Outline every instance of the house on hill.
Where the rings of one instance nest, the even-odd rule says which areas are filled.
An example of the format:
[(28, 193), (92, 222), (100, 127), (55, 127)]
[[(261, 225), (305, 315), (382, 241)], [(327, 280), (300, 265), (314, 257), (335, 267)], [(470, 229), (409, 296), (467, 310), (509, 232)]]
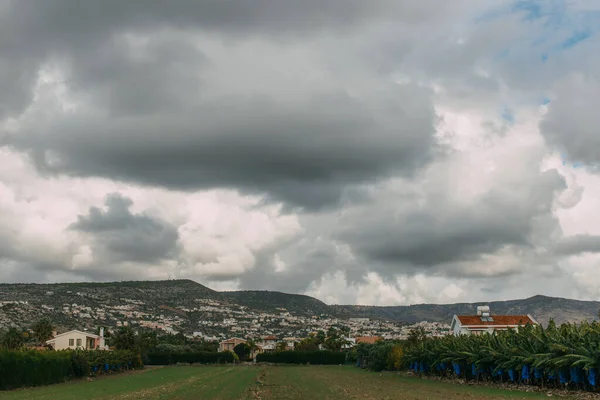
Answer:
[(86, 350), (106, 350), (109, 348), (105, 345), (104, 334), (104, 329), (100, 328), (100, 335), (93, 334), (89, 332), (74, 330), (57, 335), (52, 339), (46, 341), (46, 344), (51, 346), (55, 350), (79, 349)]
[(246, 340), (239, 338), (235, 337), (220, 342), (219, 345), (219, 350), (220, 352), (227, 351), (234, 351), (234, 349), (237, 345), (242, 344), (247, 342)]
[(496, 331), (502, 331), (510, 329), (518, 330), (520, 327), (529, 324), (536, 325), (539, 323), (530, 315), (492, 315), (489, 306), (477, 306), (477, 315), (454, 315), (451, 325), (451, 331), (454, 336), (469, 334), (481, 335), (483, 333), (492, 333)]

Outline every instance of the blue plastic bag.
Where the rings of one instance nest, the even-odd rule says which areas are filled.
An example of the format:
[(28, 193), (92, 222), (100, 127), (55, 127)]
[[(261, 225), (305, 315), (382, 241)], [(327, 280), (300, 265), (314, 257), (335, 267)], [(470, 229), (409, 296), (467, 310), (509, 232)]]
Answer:
[(596, 368), (592, 368), (588, 371), (587, 375), (588, 381), (591, 386), (595, 387), (596, 385), (596, 378), (597, 372)]
[(565, 371), (559, 371), (559, 380), (561, 384), (566, 384), (568, 381), (567, 375)]
[(570, 368), (570, 378), (571, 382), (575, 383), (579, 383), (582, 381), (581, 370), (578, 368)]
[(524, 365), (522, 368), (521, 375), (522, 379), (526, 380), (529, 379), (530, 379), (530, 370), (528, 365)]
[(509, 369), (508, 372), (509, 378), (513, 383), (515, 380), (515, 371), (513, 369)]
[(453, 363), (453, 368), (456, 375), (460, 375), (461, 373), (461, 369), (459, 364), (457, 363)]

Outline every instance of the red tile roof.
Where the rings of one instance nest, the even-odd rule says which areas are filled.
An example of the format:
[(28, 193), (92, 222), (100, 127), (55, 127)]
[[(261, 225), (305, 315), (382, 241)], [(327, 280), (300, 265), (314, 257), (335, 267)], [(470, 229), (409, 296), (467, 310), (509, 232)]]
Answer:
[(357, 337), (356, 336), (355, 341), (357, 344), (362, 343), (372, 344), (377, 342), (377, 341), (381, 340), (381, 337), (368, 337), (364, 336), (366, 337)]
[(275, 336), (267, 336), (262, 339), (264, 340), (277, 340), (277, 337)]
[(526, 325), (527, 323), (534, 324), (536, 323), (527, 315), (491, 315), (492, 321), (482, 321), (480, 316), (457, 316), (458, 319), (463, 326), (511, 326)]

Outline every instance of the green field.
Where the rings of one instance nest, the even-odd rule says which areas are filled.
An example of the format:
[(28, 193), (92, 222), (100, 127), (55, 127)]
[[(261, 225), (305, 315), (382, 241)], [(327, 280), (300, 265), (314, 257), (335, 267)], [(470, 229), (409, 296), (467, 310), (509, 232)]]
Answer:
[(32, 400), (129, 399), (259, 399), (263, 400), (278, 399), (302, 400), (353, 399), (375, 400), (394, 399), (520, 399), (547, 398), (546, 395), (493, 389), (477, 386), (466, 386), (423, 379), (406, 377), (391, 373), (373, 373), (350, 367), (292, 366), (191, 366), (155, 368), (127, 374), (37, 388), (0, 392), (0, 399), (13, 400)]

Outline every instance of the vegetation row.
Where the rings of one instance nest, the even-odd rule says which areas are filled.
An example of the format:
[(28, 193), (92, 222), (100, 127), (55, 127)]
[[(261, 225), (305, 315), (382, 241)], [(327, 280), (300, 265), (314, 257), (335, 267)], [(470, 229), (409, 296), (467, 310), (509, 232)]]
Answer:
[(27, 386), (35, 386), (59, 383), (74, 378), (110, 373), (116, 373), (121, 371), (143, 367), (139, 354), (132, 351), (49, 351), (27, 350), (22, 351), (14, 350), (0, 350), (0, 390), (12, 389)]
[(527, 325), (517, 330), (510, 330), (492, 334), (452, 336), (437, 338), (429, 338), (422, 334), (416, 334), (405, 343), (381, 342), (373, 345), (357, 346), (355, 365), (375, 370), (389, 370), (410, 369), (414, 372), (423, 375), (434, 375), (446, 377), (456, 377), (467, 380), (502, 382), (535, 385), (546, 387), (560, 387), (574, 389), (595, 390), (598, 383), (600, 367), (600, 324), (595, 322), (576, 325), (572, 324), (564, 324), (558, 327), (552, 321), (547, 327)]
[(236, 357), (235, 353), (229, 351), (221, 352), (189, 351), (185, 352), (150, 352), (146, 354), (145, 361), (146, 365), (168, 365), (180, 363), (218, 364), (232, 363), (236, 361)]
[(266, 353), (261, 353), (256, 356), (257, 362), (263, 362), (289, 364), (304, 364), (327, 365), (337, 365), (344, 364), (346, 360), (346, 355), (344, 352), (324, 351), (278, 351), (280, 352)]

